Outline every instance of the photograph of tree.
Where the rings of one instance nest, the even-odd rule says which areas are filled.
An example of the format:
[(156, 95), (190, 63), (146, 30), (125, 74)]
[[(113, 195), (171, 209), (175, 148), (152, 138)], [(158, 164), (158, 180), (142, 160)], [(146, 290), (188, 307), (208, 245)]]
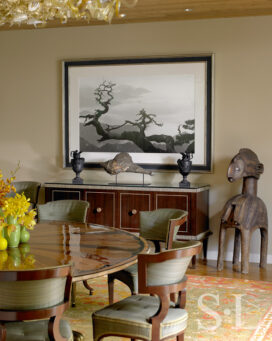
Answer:
[(94, 63), (66, 62), (66, 77), (67, 81), (65, 91), (67, 104), (65, 113), (66, 135), (66, 149), (72, 150), (77, 149), (82, 151), (87, 162), (100, 162), (109, 159), (120, 152), (129, 152), (136, 163), (149, 164), (175, 164), (181, 152), (188, 152), (193, 154), (193, 164), (200, 165), (205, 164), (207, 157), (206, 153), (207, 131), (207, 93), (206, 64), (202, 61), (145, 63), (136, 61), (127, 63), (105, 64)]
[[(186, 151), (194, 154), (194, 122), (193, 101), (186, 105), (193, 110), (183, 117), (184, 124), (177, 122), (177, 117), (174, 111), (172, 117), (168, 114), (168, 123), (164, 124), (166, 112), (171, 112), (171, 103), (167, 105), (164, 109), (158, 110), (157, 114), (148, 111), (154, 111), (154, 106), (150, 105), (148, 96), (152, 91), (151, 83), (148, 89), (146, 84), (134, 89), (132, 85), (123, 83), (119, 85), (109, 81), (105, 81), (93, 90), (91, 83), (88, 87), (84, 81), (80, 92), (82, 101), (80, 101), (80, 150), (84, 152), (118, 152), (122, 151), (135, 153), (139, 152), (144, 153), (178, 153)], [(123, 111), (119, 104), (126, 100), (130, 100), (130, 106)], [(88, 103), (88, 99), (92, 94), (95, 102), (89, 108), (84, 106)], [(188, 78), (185, 87), (187, 93), (193, 88)], [(130, 99), (128, 99), (128, 89), (130, 89)], [(185, 118), (188, 114), (192, 116), (188, 119)], [(94, 101), (89, 98), (89, 103)], [(181, 120), (183, 115), (179, 115)], [(87, 94), (86, 98), (83, 97)]]

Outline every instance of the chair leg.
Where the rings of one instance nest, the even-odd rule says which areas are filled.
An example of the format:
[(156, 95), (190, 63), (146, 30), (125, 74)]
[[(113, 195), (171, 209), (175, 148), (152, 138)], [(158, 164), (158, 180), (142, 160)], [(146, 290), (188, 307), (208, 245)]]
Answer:
[(51, 317), (48, 323), (48, 335), (50, 340), (63, 341), (67, 341), (67, 338), (62, 337), (62, 336), (60, 333), (60, 316), (59, 315)]
[(220, 227), (219, 242), (218, 258), (217, 263), (217, 268), (220, 272), (223, 268), (223, 259), (224, 247), (225, 239), (226, 229), (223, 224), (222, 222)]
[(174, 303), (175, 305), (176, 303), (176, 294), (175, 293), (171, 293), (170, 296), (170, 301)]
[(243, 227), (241, 227), (241, 271), (243, 274), (247, 274), (249, 270), (249, 255), (250, 239), (250, 235), (251, 237), (250, 231), (246, 229)]
[(6, 341), (6, 328), (4, 323), (2, 323), (4, 322), (0, 323), (0, 340), (2, 341)]
[(108, 294), (109, 304), (113, 304), (114, 300), (114, 280), (112, 280), (108, 275)]
[(76, 303), (75, 305), (76, 297), (76, 283), (72, 283), (71, 298), (71, 306), (74, 307), (75, 307)]
[(192, 258), (191, 263), (191, 268), (194, 269), (196, 268), (196, 256), (195, 254)]
[(266, 228), (260, 228), (261, 236), (261, 246), (260, 255), (261, 253), (260, 260), (260, 267), (262, 268), (266, 268), (267, 262), (267, 256), (268, 238), (268, 232)]
[(153, 242), (155, 246), (155, 253), (157, 253), (161, 251), (160, 244), (160, 242), (156, 240), (153, 240)]
[(177, 341), (184, 341), (184, 333), (177, 335)]
[(179, 293), (179, 307), (183, 309), (185, 309), (186, 303), (186, 294), (187, 294), (186, 290), (187, 289), (183, 290)]
[(233, 258), (233, 265), (238, 266), (239, 264), (240, 251), (241, 239), (241, 235), (240, 230), (236, 228), (235, 231), (234, 245)]
[(93, 293), (93, 288), (89, 286), (89, 285), (87, 281), (88, 280), (83, 280), (83, 284), (86, 289), (89, 290), (89, 295), (92, 295)]

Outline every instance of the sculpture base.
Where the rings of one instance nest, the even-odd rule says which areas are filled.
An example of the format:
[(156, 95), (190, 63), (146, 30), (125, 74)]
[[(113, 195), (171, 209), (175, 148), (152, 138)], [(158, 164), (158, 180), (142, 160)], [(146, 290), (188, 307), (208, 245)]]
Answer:
[(190, 188), (190, 182), (186, 180), (187, 181), (181, 180), (183, 181), (179, 182), (179, 187), (184, 188)]
[(134, 183), (130, 182), (132, 183), (128, 182), (116, 182), (118, 183), (114, 182), (115, 183), (111, 182), (113, 183), (108, 183), (108, 185), (115, 185), (128, 187), (129, 186), (139, 187), (144, 186), (149, 186), (152, 184), (150, 183)]
[[(109, 184), (118, 185), (122, 185), (126, 186), (127, 185), (135, 186), (141, 186), (150, 185), (151, 183), (150, 179), (149, 179), (146, 182), (145, 175), (148, 175), (148, 179), (150, 177), (150, 175), (142, 173), (136, 173), (135, 171), (134, 175), (138, 174), (142, 176), (140, 177), (143, 179), (138, 178), (136, 181), (135, 179), (127, 181), (126, 177), (127, 172), (120, 172), (122, 173), (115, 174), (115, 183), (111, 183)], [(121, 181), (119, 177), (119, 182), (118, 180), (118, 176), (121, 176)], [(125, 177), (122, 178), (122, 175), (126, 176)], [(133, 173), (132, 171), (131, 173)]]
[(75, 177), (72, 181), (73, 184), (83, 184), (83, 179), (79, 177)]

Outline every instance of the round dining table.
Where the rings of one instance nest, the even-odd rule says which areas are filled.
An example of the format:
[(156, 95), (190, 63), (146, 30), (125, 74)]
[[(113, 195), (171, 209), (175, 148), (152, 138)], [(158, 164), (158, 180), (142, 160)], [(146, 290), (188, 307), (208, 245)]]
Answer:
[(0, 270), (26, 270), (48, 268), (72, 263), (73, 268), (72, 272), (73, 282), (90, 279), (108, 274), (125, 268), (137, 262), (137, 255), (147, 251), (148, 245), (146, 241), (140, 237), (120, 229), (98, 225), (79, 223), (55, 222), (43, 222), (36, 225), (33, 231), (30, 231), (30, 239), (28, 243), (24, 244), (20, 244), (18, 248), (10, 248), (5, 251), (0, 252)]

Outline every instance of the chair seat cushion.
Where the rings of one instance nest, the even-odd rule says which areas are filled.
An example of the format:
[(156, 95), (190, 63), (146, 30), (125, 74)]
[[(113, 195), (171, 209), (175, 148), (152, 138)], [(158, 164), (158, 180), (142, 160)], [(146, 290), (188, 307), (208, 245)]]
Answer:
[[(48, 320), (37, 320), (39, 321), (19, 322), (10, 322), (5, 324), (7, 332), (7, 341), (49, 341), (48, 330)], [(60, 334), (64, 337), (69, 341), (73, 341), (73, 336), (71, 328), (68, 322), (64, 320), (60, 320)]]
[[(133, 295), (112, 305), (106, 307), (98, 311), (96, 311), (93, 315), (94, 341), (98, 340), (103, 334), (128, 336), (132, 338), (142, 338), (150, 341), (152, 336), (151, 334), (152, 326), (147, 320), (156, 313), (159, 307), (159, 300), (156, 296)], [(188, 313), (183, 309), (170, 307), (168, 311), (167, 315), (160, 325), (160, 338), (170, 337), (183, 331), (187, 325)]]

